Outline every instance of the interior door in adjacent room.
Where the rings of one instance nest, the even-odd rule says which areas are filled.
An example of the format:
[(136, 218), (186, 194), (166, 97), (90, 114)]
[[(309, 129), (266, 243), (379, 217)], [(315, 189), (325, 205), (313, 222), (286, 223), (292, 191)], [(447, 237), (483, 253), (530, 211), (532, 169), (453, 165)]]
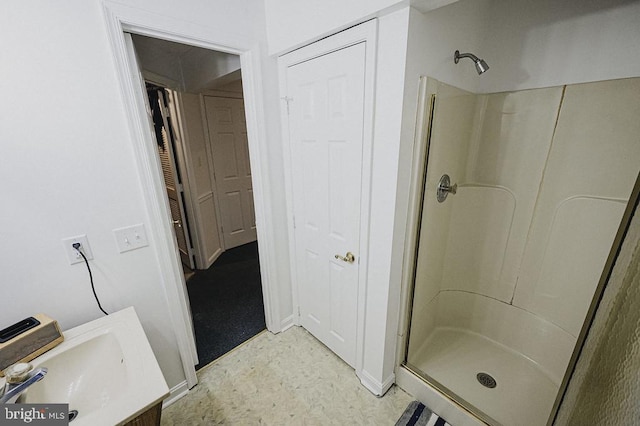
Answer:
[(215, 184), (219, 205), (222, 224), (222, 232), (225, 250), (254, 241), (257, 237), (252, 185), (248, 146), (244, 104), (242, 99), (204, 96), (207, 122), (215, 180)]
[(358, 298), (363, 150), (365, 103), (365, 63), (366, 43), (362, 42), (286, 67), (286, 95), (291, 156), (291, 178), (295, 235), (295, 264), (293, 268), (297, 286), (300, 324), (350, 365), (355, 367)]
[(163, 124), (162, 129), (162, 147), (159, 146), (159, 152), (169, 204), (178, 248), (183, 265), (191, 269), (195, 268), (193, 252), (189, 229), (189, 224), (185, 210), (184, 201), (184, 189), (176, 157), (176, 148), (175, 143), (178, 136), (176, 131), (175, 122), (172, 118), (168, 107), (169, 95), (166, 90), (159, 90), (158, 105), (161, 111)]

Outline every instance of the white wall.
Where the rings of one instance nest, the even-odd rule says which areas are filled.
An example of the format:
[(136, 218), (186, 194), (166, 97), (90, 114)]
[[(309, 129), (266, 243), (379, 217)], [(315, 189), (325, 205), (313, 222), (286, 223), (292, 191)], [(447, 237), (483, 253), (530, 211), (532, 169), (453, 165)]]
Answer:
[(369, 248), (369, 258), (367, 266), (366, 313), (364, 337), (364, 359), (363, 370), (372, 378), (382, 384), (393, 379), (399, 296), (399, 281), (396, 286), (392, 260), (393, 254), (395, 206), (401, 137), (402, 113), (405, 78), (404, 65), (406, 60), (409, 14), (409, 7), (380, 18), (378, 24), (378, 43), (375, 96), (376, 105), (374, 119), (371, 191), (371, 202)]
[(272, 224), (278, 231), (278, 238), (271, 241), (263, 242), (277, 259), (271, 272), (276, 279), (278, 294), (276, 299), (270, 301), (279, 314), (279, 320), (282, 325), (291, 323), (290, 319), (293, 314), (293, 305), (289, 258), (289, 242), (286, 230), (288, 230), (284, 176), (284, 162), (281, 130), (280, 109), (281, 98), (279, 94), (277, 57), (268, 55), (267, 33), (269, 27), (265, 20), (266, 13), (266, 2), (262, 0), (253, 0), (254, 6), (251, 10), (254, 22), (262, 20), (261, 25), (256, 26), (256, 41), (262, 53), (260, 68), (263, 84), (263, 96), (262, 103), (264, 107), (264, 126), (269, 139), (263, 143), (267, 150), (269, 179), (271, 192), (264, 195), (270, 199), (273, 207), (272, 216)]
[[(60, 240), (65, 237), (87, 234), (94, 256), (91, 264), (97, 291), (106, 310), (114, 311), (131, 305), (135, 306), (170, 388), (185, 379), (171, 322), (167, 314), (167, 301), (157, 259), (155, 235), (149, 234), (150, 246), (123, 254), (117, 253), (112, 229), (149, 221), (149, 213), (145, 210), (143, 190), (134, 157), (133, 144), (126, 118), (100, 1), (70, 0), (62, 3), (6, 1), (0, 5), (0, 32), (5, 60), (0, 67), (0, 89), (3, 94), (0, 131), (0, 176), (5, 183), (1, 191), (3, 207), (0, 211), (0, 269), (3, 274), (1, 286), (4, 304), (0, 312), (0, 325), (5, 326), (38, 312), (44, 312), (56, 319), (66, 329), (101, 316), (93, 299), (86, 269), (82, 264), (69, 265)], [(164, 24), (183, 20), (193, 28), (207, 27), (218, 34), (221, 41), (243, 39), (249, 48), (263, 24), (252, 0), (235, 2), (200, 0), (177, 3), (170, 1), (131, 0), (124, 3), (153, 13)], [(278, 150), (270, 154), (277, 170)], [(265, 73), (264, 82), (268, 88), (270, 76)]]
[(304, 1), (294, 0), (265, 0), (266, 10), (268, 47), (269, 54), (280, 54), (324, 37), (378, 15), (384, 9), (402, 6), (407, 1), (399, 0), (308, 0)]
[[(636, 76), (640, 76), (640, 56), (636, 54), (640, 40), (640, 1), (618, 0), (583, 2), (577, 1), (560, 2), (552, 0), (497, 0), (492, 2), (481, 45), (476, 54), (487, 61), (491, 69), (482, 76), (480, 90), (484, 93), (542, 87)], [(463, 1), (464, 5), (471, 7), (470, 1)], [(472, 62), (464, 65), (473, 70)]]
[[(412, 8), (409, 32), (409, 45), (410, 53), (407, 60), (407, 84), (416, 84), (415, 80), (422, 74), (467, 91), (476, 92), (481, 81), (476, 72), (471, 61), (467, 64), (461, 62), (457, 66), (454, 62), (454, 53), (456, 49), (462, 52), (479, 52), (489, 6), (491, 0), (459, 1), (448, 6), (423, 14)], [(415, 120), (415, 106), (411, 107), (407, 104), (406, 118)], [(417, 98), (417, 88), (407, 95)]]
[[(488, 93), (555, 86), (567, 84), (640, 76), (640, 56), (633, 54), (640, 40), (640, 2), (635, 0), (611, 0), (604, 2), (559, 2), (552, 0), (463, 0), (423, 14), (417, 11), (412, 14), (410, 37), (419, 47), (408, 56), (411, 62), (415, 54), (424, 58), (421, 73), (466, 90), (482, 93)], [(481, 76), (477, 75), (470, 60), (464, 59), (456, 66), (453, 62), (453, 53), (457, 48), (462, 52), (471, 52), (489, 62), (490, 70)]]

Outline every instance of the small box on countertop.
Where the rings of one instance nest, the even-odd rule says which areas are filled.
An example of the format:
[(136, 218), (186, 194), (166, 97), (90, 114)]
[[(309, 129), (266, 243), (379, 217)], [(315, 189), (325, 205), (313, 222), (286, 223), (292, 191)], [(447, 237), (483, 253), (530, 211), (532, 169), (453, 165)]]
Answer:
[(33, 359), (63, 342), (64, 338), (56, 321), (43, 314), (38, 314), (33, 317), (28, 318), (17, 323), (0, 331), (0, 377), (4, 377), (4, 370), (8, 367), (18, 362), (27, 362)]

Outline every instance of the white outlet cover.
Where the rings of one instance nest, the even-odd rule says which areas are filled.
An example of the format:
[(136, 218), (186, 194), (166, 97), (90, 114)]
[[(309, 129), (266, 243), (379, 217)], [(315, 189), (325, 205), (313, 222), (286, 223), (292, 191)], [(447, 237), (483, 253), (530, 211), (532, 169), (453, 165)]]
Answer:
[(113, 230), (119, 252), (121, 253), (137, 249), (143, 247), (148, 246), (148, 242), (145, 229), (143, 224), (130, 226), (116, 229)]
[(82, 234), (74, 237), (67, 238), (62, 240), (68, 260), (72, 264), (83, 262), (85, 261), (80, 254), (74, 249), (72, 245), (77, 242), (81, 244), (80, 249), (88, 260), (92, 260), (93, 258), (92, 252), (86, 235)]

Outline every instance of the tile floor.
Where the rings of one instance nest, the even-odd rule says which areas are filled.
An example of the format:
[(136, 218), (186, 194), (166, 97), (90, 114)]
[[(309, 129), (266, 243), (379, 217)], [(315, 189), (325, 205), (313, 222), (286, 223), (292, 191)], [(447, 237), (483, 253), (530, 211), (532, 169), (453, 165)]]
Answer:
[(376, 397), (362, 386), (352, 369), (305, 330), (299, 327), (294, 327), (276, 335), (264, 332), (197, 372), (200, 383), (185, 397), (163, 410), (162, 425), (363, 425), (394, 425), (413, 398), (395, 386), (382, 398)]

